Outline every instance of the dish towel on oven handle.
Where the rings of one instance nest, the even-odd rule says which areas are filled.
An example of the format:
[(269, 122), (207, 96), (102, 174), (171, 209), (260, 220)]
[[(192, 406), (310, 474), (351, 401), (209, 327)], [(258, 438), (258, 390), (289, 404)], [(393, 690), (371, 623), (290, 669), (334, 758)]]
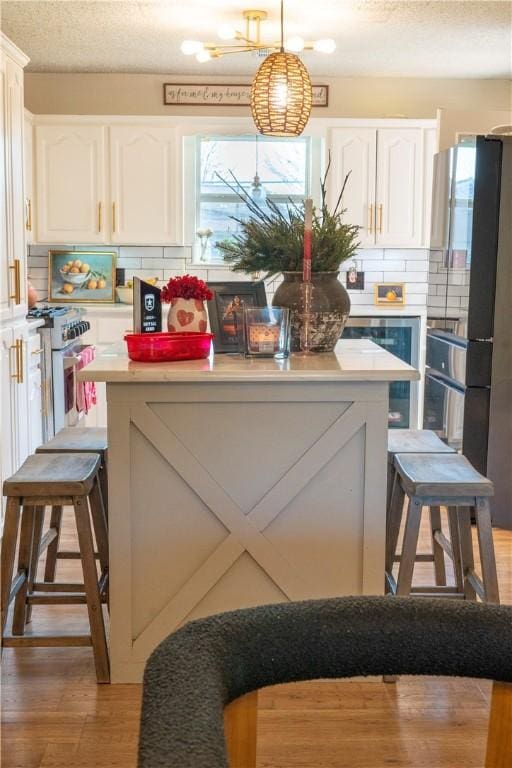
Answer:
[[(96, 403), (96, 388), (94, 382), (88, 382), (76, 381), (76, 406), (78, 412), (84, 412), (88, 414), (90, 410)], [(94, 360), (96, 351), (94, 346), (84, 346), (78, 354), (78, 361), (75, 370), (79, 371)]]

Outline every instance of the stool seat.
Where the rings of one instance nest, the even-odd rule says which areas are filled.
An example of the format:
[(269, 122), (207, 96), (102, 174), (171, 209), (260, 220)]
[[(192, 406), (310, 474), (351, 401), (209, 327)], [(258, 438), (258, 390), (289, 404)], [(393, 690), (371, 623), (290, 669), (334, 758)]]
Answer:
[(10, 497), (74, 496), (89, 495), (100, 464), (100, 455), (93, 453), (42, 453), (28, 457), (18, 471), (4, 482), (3, 489), (4, 495)]
[(475, 470), (468, 460), (458, 453), (442, 454), (407, 453), (397, 453), (394, 459), (395, 467), (400, 476), (403, 487), (409, 496), (454, 498), (492, 496), (494, 491), (492, 482)]
[(394, 454), (401, 453), (455, 453), (454, 449), (442, 441), (434, 431), (430, 430), (396, 429), (390, 429), (388, 432), (388, 459), (392, 462)]
[(94, 452), (101, 453), (106, 452), (108, 447), (107, 438), (107, 428), (86, 427), (84, 428), (64, 428), (59, 431), (58, 434), (43, 445), (37, 448), (37, 453), (62, 452), (74, 452), (83, 453)]

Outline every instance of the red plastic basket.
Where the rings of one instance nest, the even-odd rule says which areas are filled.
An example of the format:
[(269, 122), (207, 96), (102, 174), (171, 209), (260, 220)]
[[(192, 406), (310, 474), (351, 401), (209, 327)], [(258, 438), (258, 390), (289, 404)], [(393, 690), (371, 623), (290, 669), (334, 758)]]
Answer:
[(185, 333), (164, 333), (130, 334), (125, 335), (124, 339), (127, 344), (129, 358), (134, 361), (145, 362), (162, 362), (201, 359), (208, 357), (210, 351), (211, 341), (214, 337), (211, 333), (189, 332)]

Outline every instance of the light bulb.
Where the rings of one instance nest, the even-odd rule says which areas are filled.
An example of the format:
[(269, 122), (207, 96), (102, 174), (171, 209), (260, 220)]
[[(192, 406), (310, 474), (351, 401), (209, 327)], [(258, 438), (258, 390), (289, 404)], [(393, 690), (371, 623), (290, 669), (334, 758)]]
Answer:
[(184, 40), (181, 45), (181, 52), (186, 55), (193, 55), (198, 53), (202, 50), (203, 46), (201, 42), (193, 40)]
[(208, 51), (204, 49), (199, 51), (196, 55), (196, 60), (201, 63), (207, 62), (211, 59), (211, 55), (209, 51)]
[(225, 40), (231, 40), (236, 39), (237, 33), (234, 27), (228, 24), (221, 24), (218, 28), (217, 33), (219, 38)]
[(332, 53), (336, 50), (336, 45), (335, 41), (331, 38), (323, 38), (313, 42), (313, 48), (316, 52), (327, 53), (327, 54)]
[(294, 52), (300, 52), (304, 49), (305, 43), (304, 39), (299, 36), (294, 36), (289, 38), (285, 42), (285, 46), (284, 46), (287, 51)]

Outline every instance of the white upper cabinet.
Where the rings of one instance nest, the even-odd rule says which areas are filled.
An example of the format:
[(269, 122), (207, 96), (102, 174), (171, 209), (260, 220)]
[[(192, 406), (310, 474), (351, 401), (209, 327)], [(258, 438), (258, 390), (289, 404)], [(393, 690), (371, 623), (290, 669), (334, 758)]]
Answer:
[(149, 125), (115, 126), (110, 127), (110, 171), (112, 216), (111, 242), (116, 243), (171, 243), (175, 237), (176, 197), (173, 186), (178, 164), (175, 154), (175, 131), (173, 127)]
[(375, 214), (376, 146), (376, 130), (360, 128), (335, 128), (331, 134), (331, 167), (328, 178), (329, 208), (334, 211), (346, 177), (350, 173), (341, 202), (341, 208), (346, 209), (344, 218), (346, 222), (360, 226), (359, 240), (362, 246), (373, 244), (375, 236)]
[(0, 60), (0, 202), (0, 320), (4, 322), (14, 318), (24, 316), (27, 310), (26, 295), (26, 263), (23, 170), (23, 132), (24, 110), (23, 68), (28, 61), (27, 57), (0, 32), (1, 55)]
[(24, 156), (23, 160), (24, 178), (25, 219), (25, 239), (27, 244), (33, 243), (34, 239), (34, 221), (33, 184), (33, 123), (32, 116), (25, 111), (24, 124)]
[(331, 129), (329, 146), (332, 160), (329, 187), (329, 205), (333, 210), (346, 173), (351, 171), (343, 198), (343, 208), (346, 208), (345, 220), (360, 227), (359, 240), (363, 247), (388, 247), (404, 248), (427, 247), (429, 242), (432, 175), (432, 162), (435, 149), (436, 128), (407, 126), (393, 127), (378, 126), (374, 128), (356, 125)]
[(421, 129), (404, 128), (406, 129), (385, 128), (379, 130), (377, 134), (376, 218), (376, 243), (385, 247), (401, 247), (422, 246), (423, 191), (423, 172), (422, 133)]
[(105, 163), (106, 139), (106, 128), (102, 126), (69, 123), (60, 125), (36, 125), (37, 234), (37, 242), (60, 243), (102, 243), (107, 241), (107, 230), (105, 210), (107, 204)]

